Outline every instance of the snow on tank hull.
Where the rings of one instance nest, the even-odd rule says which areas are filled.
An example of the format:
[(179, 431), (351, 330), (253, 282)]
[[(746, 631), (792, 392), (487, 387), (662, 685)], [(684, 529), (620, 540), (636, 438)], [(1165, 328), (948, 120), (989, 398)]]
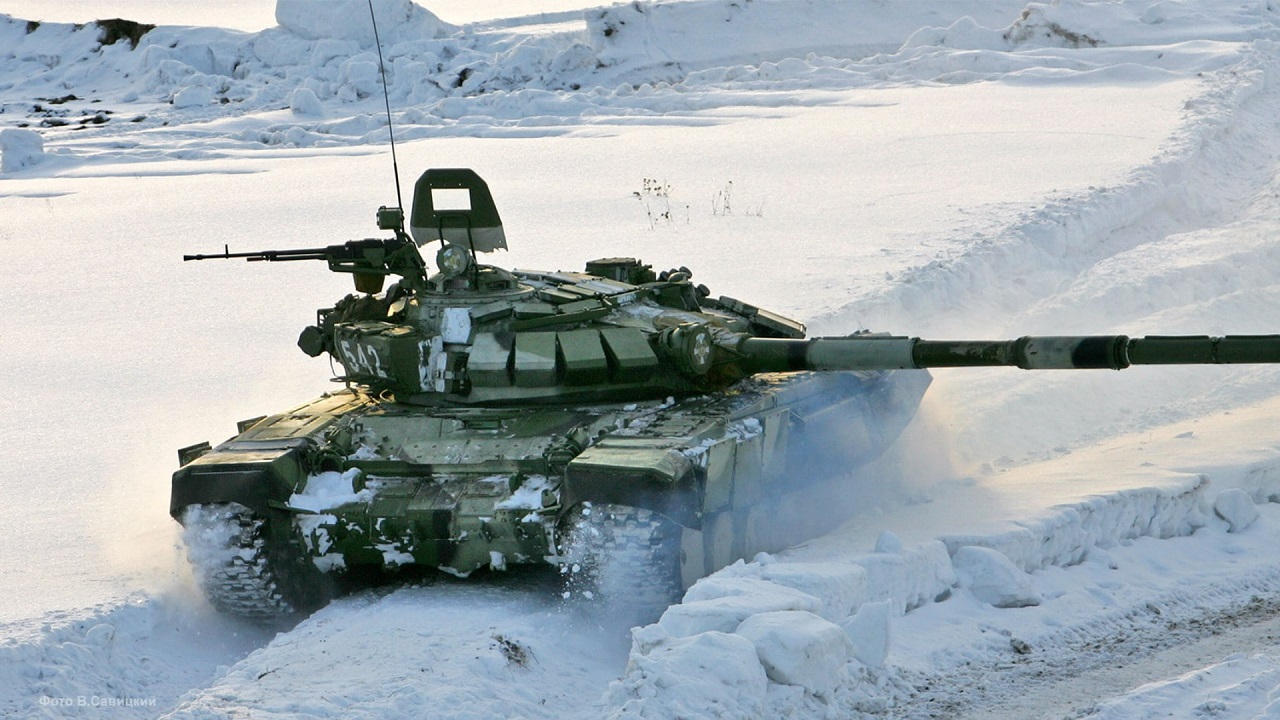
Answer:
[(881, 454), (912, 417), (929, 382), (928, 372), (763, 373), (740, 381), (726, 390), (683, 399), (561, 407), (424, 407), (391, 402), (356, 389), (330, 394), (290, 411), (255, 422), (236, 437), (188, 462), (174, 475), (171, 513), (188, 527), (188, 544), (199, 544), (192, 534), (215, 532), (187, 519), (193, 508), (234, 507), (279, 558), (261, 561), (266, 579), (245, 591), (258, 561), (233, 542), (230, 560), (246, 567), (228, 595), (226, 576), (201, 578), (213, 605), (235, 614), (264, 618), (315, 609), (329, 598), (323, 574), (366, 567), (424, 566), (459, 576), (519, 564), (564, 564), (570, 526), (590, 506), (634, 508), (668, 527), (666, 546), (652, 551), (669, 574), (651, 582), (678, 588), (741, 557), (777, 550), (822, 529), (811, 495), (847, 481), (847, 471)]

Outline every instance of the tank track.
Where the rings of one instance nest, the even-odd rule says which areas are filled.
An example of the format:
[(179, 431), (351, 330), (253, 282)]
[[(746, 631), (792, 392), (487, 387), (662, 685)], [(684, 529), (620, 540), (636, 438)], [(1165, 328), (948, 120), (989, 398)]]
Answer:
[(565, 597), (576, 602), (598, 603), (612, 611), (624, 609), (633, 613), (632, 621), (651, 622), (667, 607), (680, 599), (682, 589), (679, 560), (681, 532), (679, 525), (659, 514), (645, 509), (617, 505), (585, 504), (570, 515), (567, 521), (561, 568), (565, 581)]
[(188, 556), (200, 585), (211, 605), (220, 612), (259, 622), (274, 622), (311, 611), (324, 604), (323, 583), (313, 583), (311, 588), (305, 587), (306, 581), (320, 575), (304, 558), (290, 558), (278, 548), (273, 549), (267, 542), (264, 519), (242, 506), (234, 504), (197, 505), (186, 508), (182, 520)]

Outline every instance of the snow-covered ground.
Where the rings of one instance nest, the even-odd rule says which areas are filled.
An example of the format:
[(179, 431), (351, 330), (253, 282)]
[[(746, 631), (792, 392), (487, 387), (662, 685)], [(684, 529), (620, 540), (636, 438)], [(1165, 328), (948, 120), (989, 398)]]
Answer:
[[(215, 616), (193, 590), (166, 506), (175, 448), (229, 435), (235, 421), (294, 405), (326, 389), (329, 367), (294, 350), (296, 330), (347, 289), (345, 280), (308, 264), (180, 263), (182, 252), (322, 245), (375, 234), (372, 210), (395, 199), (367, 0), (278, 0), (262, 20), (262, 2), (240, 1), (242, 14), (201, 15), (195, 3), (0, 1), (0, 239), (7, 260), (0, 300), (9, 319), (0, 354), (9, 400), (0, 414), (0, 530), (0, 714), (19, 717), (419, 717), (1280, 718), (1280, 440), (1280, 371), (1271, 367), (1134, 368), (1121, 373), (1026, 373), (1010, 370), (940, 370), (918, 419), (888, 456), (849, 479), (865, 506), (841, 529), (788, 551), (732, 566), (700, 582), (656, 624), (628, 633), (557, 605), (543, 575), (516, 573), (479, 583), (442, 579), (343, 598), (279, 635)], [(915, 0), (693, 0), (592, 7), (587, 4), (439, 3), (376, 0), (405, 185), (426, 167), (473, 166), (492, 186), (511, 241), (503, 265), (575, 269), (592, 257), (633, 254), (659, 267), (687, 265), (711, 288), (805, 320), (816, 335), (868, 328), (942, 338), (1091, 333), (1166, 334), (1274, 333), (1280, 316), (1280, 10), (1261, 0)], [(73, 25), (102, 16), (161, 24), (132, 41), (126, 26)]]

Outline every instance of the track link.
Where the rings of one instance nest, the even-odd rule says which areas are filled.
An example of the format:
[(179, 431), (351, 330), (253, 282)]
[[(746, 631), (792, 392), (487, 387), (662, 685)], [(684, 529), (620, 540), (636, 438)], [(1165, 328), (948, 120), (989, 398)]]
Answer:
[(565, 579), (565, 596), (575, 601), (597, 602), (614, 611), (625, 609), (638, 621), (651, 621), (672, 603), (679, 600), (682, 590), (679, 560), (681, 527), (660, 514), (644, 509), (618, 505), (584, 504), (567, 518), (561, 569)]
[(234, 504), (191, 506), (183, 513), (184, 541), (199, 583), (211, 605), (220, 612), (259, 622), (272, 622), (314, 610), (324, 603), (323, 583), (313, 582), (320, 574), (303, 559), (289, 558), (287, 552), (269, 545), (265, 529), (265, 520), (243, 506)]

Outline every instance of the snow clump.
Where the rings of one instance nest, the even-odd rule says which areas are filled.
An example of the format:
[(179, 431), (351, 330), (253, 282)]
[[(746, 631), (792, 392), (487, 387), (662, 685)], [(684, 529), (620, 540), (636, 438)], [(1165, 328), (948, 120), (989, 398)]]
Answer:
[(212, 104), (214, 99), (213, 92), (207, 87), (200, 85), (193, 85), (185, 88), (179, 91), (174, 95), (172, 103), (175, 108), (187, 108), (204, 106)]
[(960, 586), (967, 589), (981, 601), (998, 608), (1013, 608), (1039, 605), (1041, 600), (1033, 588), (1030, 577), (999, 551), (979, 546), (966, 546), (957, 549), (953, 559)]
[(291, 111), (296, 115), (309, 116), (323, 116), (323, 107), (319, 98), (312, 89), (305, 87), (299, 87), (293, 91), (289, 99)]
[(1237, 533), (1246, 529), (1254, 523), (1259, 517), (1259, 512), (1251, 496), (1244, 489), (1232, 488), (1223, 491), (1216, 496), (1214, 503), (1214, 513), (1229, 524), (1228, 532)]
[(354, 483), (363, 474), (359, 468), (353, 468), (342, 473), (334, 471), (322, 472), (308, 477), (304, 490), (291, 496), (288, 504), (292, 507), (317, 512), (352, 503), (367, 502), (373, 499), (374, 493), (372, 489), (366, 488), (356, 492)]
[(5, 173), (14, 172), (32, 167), (39, 163), (44, 158), (43, 139), (37, 132), (24, 129), (5, 129), (0, 131), (0, 171)]

